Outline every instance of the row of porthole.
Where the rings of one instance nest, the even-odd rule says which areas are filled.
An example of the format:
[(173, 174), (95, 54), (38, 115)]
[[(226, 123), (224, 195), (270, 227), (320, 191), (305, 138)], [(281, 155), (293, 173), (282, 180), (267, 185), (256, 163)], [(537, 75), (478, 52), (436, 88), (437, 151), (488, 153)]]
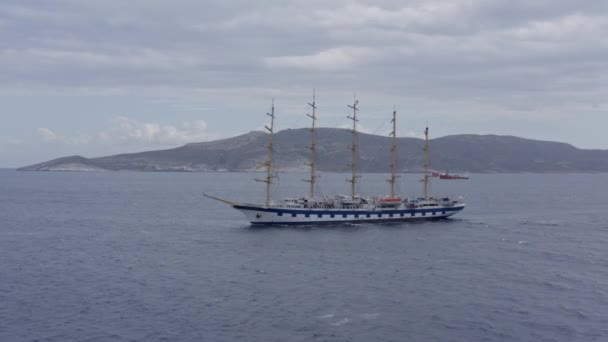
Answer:
[[(331, 219), (332, 218), (336, 218), (335, 217), (336, 214), (316, 214), (318, 218), (322, 218), (324, 216), (329, 215)], [(360, 215), (366, 215), (366, 218), (371, 218), (371, 214), (356, 214), (355, 213), (354, 218), (359, 218)], [(380, 213), (374, 214), (375, 216), (376, 214), (379, 219), (380, 218), (384, 215)], [(350, 215), (346, 214), (341, 214), (342, 218), (346, 218)], [(298, 213), (292, 213), (291, 216), (293, 217), (297, 217)], [(309, 218), (311, 214), (304, 214), (303, 213), (304, 217)], [(278, 216), (283, 216), (283, 212), (277, 212)], [(394, 214), (388, 214), (389, 219), (390, 218), (394, 217)], [(438, 213), (434, 211), (430, 213), (434, 216)], [(411, 213), (410, 217), (416, 217), (415, 213)], [(426, 212), (421, 212), (422, 216), (426, 216)], [(402, 213), (401, 212), (400, 217), (404, 217), (405, 215), (406, 214)], [(446, 211), (442, 211), (440, 214), (445, 215)]]

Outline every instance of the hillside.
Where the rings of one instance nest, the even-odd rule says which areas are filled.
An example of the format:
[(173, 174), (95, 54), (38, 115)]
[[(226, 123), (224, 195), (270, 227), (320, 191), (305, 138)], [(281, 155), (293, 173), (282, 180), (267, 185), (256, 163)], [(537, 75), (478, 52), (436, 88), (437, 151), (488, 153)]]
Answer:
[[(581, 150), (569, 144), (526, 139), (510, 136), (484, 135), (453, 135), (430, 140), (431, 168), (437, 170), (449, 170), (455, 172), (510, 173), (526, 172), (549, 173), (574, 172), (608, 172), (608, 150)], [(235, 171), (255, 171), (258, 162), (265, 160), (267, 151), (264, 147), (267, 142), (267, 133), (254, 131), (240, 136), (214, 141), (188, 144), (178, 148), (93, 158), (78, 156), (66, 157), (20, 168), (23, 171)], [(338, 172), (349, 171), (351, 133), (347, 129), (319, 128), (318, 133), (317, 167), (319, 171)], [(310, 145), (310, 133), (304, 129), (291, 129), (275, 133), (275, 148), (276, 165), (282, 170), (303, 170), (311, 152), (304, 146)], [(359, 167), (361, 172), (388, 172), (390, 161), (390, 137), (358, 133)], [(423, 168), (423, 140), (414, 138), (398, 138), (398, 168), (400, 172), (418, 172)]]

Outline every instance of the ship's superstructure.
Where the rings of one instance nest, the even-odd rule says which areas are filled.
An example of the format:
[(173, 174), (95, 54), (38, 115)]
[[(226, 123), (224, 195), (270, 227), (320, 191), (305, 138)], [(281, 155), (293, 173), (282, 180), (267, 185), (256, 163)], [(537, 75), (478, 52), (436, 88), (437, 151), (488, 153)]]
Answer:
[(264, 204), (250, 204), (231, 201), (208, 195), (204, 196), (226, 203), (241, 211), (253, 225), (288, 225), (319, 224), (360, 223), (364, 222), (377, 223), (440, 219), (449, 217), (464, 209), (465, 205), (461, 199), (453, 199), (447, 196), (430, 196), (429, 191), (429, 151), (428, 126), (425, 130), (424, 189), (424, 196), (415, 198), (401, 197), (396, 194), (397, 158), (396, 109), (393, 113), (391, 137), (391, 156), (390, 165), (391, 175), (388, 181), (390, 185), (389, 196), (365, 197), (358, 195), (356, 185), (359, 177), (357, 173), (358, 149), (357, 142), (358, 102), (355, 97), (353, 104), (348, 106), (353, 112), (347, 117), (353, 121), (352, 129), (351, 160), (351, 178), (346, 180), (351, 184), (351, 195), (315, 196), (316, 173), (316, 129), (317, 111), (315, 95), (313, 90), (313, 100), (309, 105), (313, 112), (307, 115), (312, 119), (310, 152), (310, 178), (303, 180), (310, 183), (309, 195), (272, 201), (270, 197), (270, 189), (273, 177), (273, 143), (275, 112), (274, 101), (272, 105), (270, 127), (265, 126), (269, 134), (268, 159), (260, 164), (266, 169), (266, 178), (255, 180), (266, 183), (266, 200)]

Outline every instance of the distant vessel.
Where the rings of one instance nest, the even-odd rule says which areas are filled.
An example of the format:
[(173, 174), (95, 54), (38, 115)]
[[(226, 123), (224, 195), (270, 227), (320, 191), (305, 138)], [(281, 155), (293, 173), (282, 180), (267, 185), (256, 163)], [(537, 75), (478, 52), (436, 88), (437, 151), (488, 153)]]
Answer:
[(466, 180), (470, 178), (467, 176), (458, 175), (454, 174), (449, 174), (448, 170), (444, 173), (442, 173), (437, 176), (441, 179), (452, 180)]
[(395, 192), (397, 166), (396, 111), (393, 111), (392, 124), (391, 165), (391, 177), (386, 181), (390, 183), (389, 195), (377, 197), (364, 197), (357, 194), (356, 188), (358, 176), (357, 171), (357, 124), (358, 102), (355, 98), (353, 105), (348, 106), (353, 112), (348, 117), (352, 122), (352, 143), (350, 147), (352, 159), (351, 165), (351, 178), (346, 180), (351, 184), (351, 195), (336, 195), (319, 197), (315, 195), (316, 173), (316, 108), (314, 91), (311, 104), (312, 114), (307, 114), (312, 120), (311, 131), (311, 145), (307, 147), (311, 150), (310, 169), (310, 177), (304, 181), (310, 184), (308, 196), (272, 201), (270, 197), (270, 187), (273, 182), (273, 155), (274, 147), (273, 143), (275, 112), (274, 99), (269, 115), (271, 119), (270, 126), (264, 126), (269, 133), (268, 159), (260, 165), (266, 168), (266, 178), (255, 180), (266, 184), (266, 199), (264, 204), (251, 204), (236, 202), (205, 194), (205, 196), (225, 203), (242, 212), (253, 225), (291, 225), (357, 223), (382, 223), (418, 220), (433, 220), (446, 218), (455, 214), (464, 209), (465, 205), (461, 198), (453, 199), (447, 196), (429, 196), (429, 151), (428, 126), (425, 130), (424, 196), (411, 199), (398, 196)]

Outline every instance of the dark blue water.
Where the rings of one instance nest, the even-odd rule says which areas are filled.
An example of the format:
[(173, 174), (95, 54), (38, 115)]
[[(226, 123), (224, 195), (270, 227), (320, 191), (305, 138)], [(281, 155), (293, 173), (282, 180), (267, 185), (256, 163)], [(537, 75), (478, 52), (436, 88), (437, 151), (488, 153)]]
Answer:
[[(201, 196), (203, 191), (233, 199), (262, 200), (262, 186), (252, 181), (253, 175), (240, 173), (25, 173), (0, 170), (0, 341), (505, 341), (608, 341), (608, 175), (473, 175), (470, 181), (435, 181), (434, 192), (464, 195), (468, 207), (453, 219), (439, 222), (312, 228), (250, 228), (239, 212)], [(282, 174), (276, 196), (306, 192), (302, 174)], [(348, 191), (345, 174), (324, 174), (322, 190), (327, 193)], [(384, 193), (386, 175), (365, 175), (361, 190), (370, 194)], [(401, 190), (420, 189), (419, 176), (403, 176)]]

